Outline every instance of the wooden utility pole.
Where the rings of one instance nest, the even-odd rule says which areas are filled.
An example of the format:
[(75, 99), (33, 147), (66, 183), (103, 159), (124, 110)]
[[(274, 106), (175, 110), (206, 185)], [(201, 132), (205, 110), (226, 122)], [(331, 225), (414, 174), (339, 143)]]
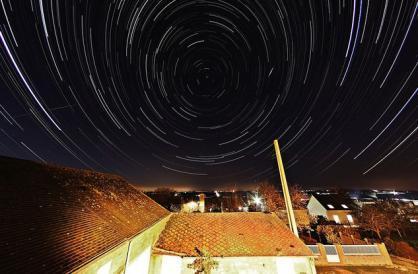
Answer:
[(274, 145), (280, 176), (283, 194), (285, 202), (289, 225), (290, 229), (293, 233), (295, 236), (299, 238), (296, 221), (295, 218), (291, 200), (287, 182), (284, 168), (279, 147), (278, 140), (274, 140)]

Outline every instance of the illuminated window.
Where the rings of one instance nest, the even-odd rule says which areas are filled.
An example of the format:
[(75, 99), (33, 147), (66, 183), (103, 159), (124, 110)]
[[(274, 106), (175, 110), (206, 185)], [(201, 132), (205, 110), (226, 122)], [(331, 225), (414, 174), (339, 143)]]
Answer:
[(334, 206), (331, 204), (327, 204), (328, 208), (333, 209), (334, 209)]
[(341, 204), (341, 205), (344, 209), (348, 209), (348, 206), (344, 204)]
[(347, 218), (350, 224), (353, 224), (354, 223), (353, 218), (351, 215), (347, 215)]
[(338, 215), (333, 215), (333, 218), (336, 223), (338, 224), (342, 223), (340, 221), (340, 219)]

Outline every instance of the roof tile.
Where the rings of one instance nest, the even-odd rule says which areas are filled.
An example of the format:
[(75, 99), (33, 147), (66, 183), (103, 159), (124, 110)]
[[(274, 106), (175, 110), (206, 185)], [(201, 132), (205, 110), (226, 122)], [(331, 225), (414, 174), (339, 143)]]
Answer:
[(196, 248), (201, 249), (206, 249), (212, 256), (217, 257), (256, 256), (312, 256), (311, 251), (304, 245), (302, 241), (295, 237), (291, 232), (275, 214), (267, 213), (243, 213), (219, 213), (187, 214), (181, 213), (172, 215), (168, 223), (157, 241), (155, 248), (156, 253), (172, 252), (187, 256), (197, 256)]

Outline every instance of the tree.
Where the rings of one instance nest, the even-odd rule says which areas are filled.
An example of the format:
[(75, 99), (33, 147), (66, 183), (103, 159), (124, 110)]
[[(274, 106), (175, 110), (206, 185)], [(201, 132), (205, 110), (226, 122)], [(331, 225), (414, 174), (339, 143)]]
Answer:
[(384, 210), (387, 217), (387, 221), (386, 228), (389, 233), (389, 237), (391, 231), (396, 231), (401, 239), (403, 237), (402, 233), (409, 224), (408, 214), (411, 208), (409, 205), (402, 204), (397, 201), (393, 200), (388, 200), (383, 203)]
[(388, 228), (388, 226), (392, 221), (386, 211), (387, 207), (384, 201), (379, 201), (374, 204), (370, 205), (365, 205), (358, 210), (357, 215), (360, 227), (365, 228), (363, 229), (369, 230), (376, 233), (380, 240), (382, 237), (382, 232)]
[(154, 192), (159, 193), (165, 193), (170, 194), (176, 192), (174, 189), (167, 187), (159, 187), (155, 189)]
[(210, 274), (212, 270), (218, 267), (219, 263), (213, 259), (211, 255), (208, 251), (204, 249), (200, 250), (196, 247), (195, 250), (198, 254), (199, 255), (192, 263), (187, 265), (188, 268), (193, 269), (195, 270), (195, 274), (203, 273), (206, 274)]
[(356, 229), (350, 226), (343, 226), (339, 225), (341, 226), (337, 226), (337, 231), (342, 239), (344, 238), (342, 237), (346, 237), (350, 239), (351, 239), (352, 244), (355, 244), (355, 239)]
[(306, 204), (309, 198), (309, 196), (304, 192), (300, 186), (296, 184), (297, 185), (292, 185), (290, 188), (290, 193), (292, 204), (294, 209), (304, 209), (306, 208)]
[[(265, 181), (260, 183), (258, 189), (258, 193), (263, 197), (267, 211), (273, 212), (281, 209), (285, 209), (285, 203), (284, 199), (283, 194), (278, 192), (275, 186), (270, 182)], [(308, 195), (303, 191), (299, 185), (293, 185), (289, 188), (292, 205), (294, 209), (304, 209), (306, 205), (308, 199)]]
[(263, 197), (264, 201), (267, 211), (273, 212), (278, 210), (282, 208), (284, 208), (284, 202), (283, 198), (276, 189), (274, 185), (271, 183), (266, 181), (261, 183), (260, 182), (258, 189), (258, 193)]
[(317, 227), (317, 232), (323, 234), (328, 242), (328, 243), (335, 244), (333, 243), (341, 244), (342, 242), (342, 240), (339, 234), (338, 230), (335, 226), (327, 225), (321, 225)]
[(400, 225), (398, 222), (400, 221), (400, 216), (398, 213), (398, 207), (391, 201), (385, 201), (380, 205), (382, 206), (386, 216), (385, 220), (385, 224), (383, 226), (387, 232), (390, 239), (391, 233), (391, 232), (395, 230), (399, 233)]
[(411, 228), (415, 226), (413, 224), (410, 220), (416, 216), (417, 212), (416, 206), (412, 203), (410, 203), (405, 205), (404, 205), (401, 210), (401, 216), (402, 220), (401, 221), (402, 227), (401, 225), (400, 231), (402, 231), (403, 235), (406, 235), (406, 230)]
[(357, 214), (359, 218), (359, 223), (362, 228), (375, 232), (378, 235), (379, 239), (382, 239), (382, 232), (386, 232), (389, 237), (391, 237), (391, 232), (396, 231), (401, 239), (403, 237), (402, 233), (409, 224), (408, 217), (408, 207), (402, 207), (397, 201), (391, 200), (384, 201), (379, 201), (372, 205), (366, 205), (359, 209)]

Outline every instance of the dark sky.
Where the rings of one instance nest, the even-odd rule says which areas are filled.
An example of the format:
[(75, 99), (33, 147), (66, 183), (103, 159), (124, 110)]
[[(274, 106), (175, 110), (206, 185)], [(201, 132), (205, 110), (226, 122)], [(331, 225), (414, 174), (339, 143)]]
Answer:
[(1, 0), (0, 17), (0, 154), (9, 156), (116, 173), (147, 187), (162, 185), (192, 187), (203, 189), (236, 187), (242, 188), (264, 179), (278, 180), (272, 140), (279, 137), (289, 181), (306, 186), (375, 187), (418, 188), (418, 116), (417, 105), (418, 25), (416, 0), (366, 0), (362, 1), (334, 0), (225, 0), (122, 1)]

